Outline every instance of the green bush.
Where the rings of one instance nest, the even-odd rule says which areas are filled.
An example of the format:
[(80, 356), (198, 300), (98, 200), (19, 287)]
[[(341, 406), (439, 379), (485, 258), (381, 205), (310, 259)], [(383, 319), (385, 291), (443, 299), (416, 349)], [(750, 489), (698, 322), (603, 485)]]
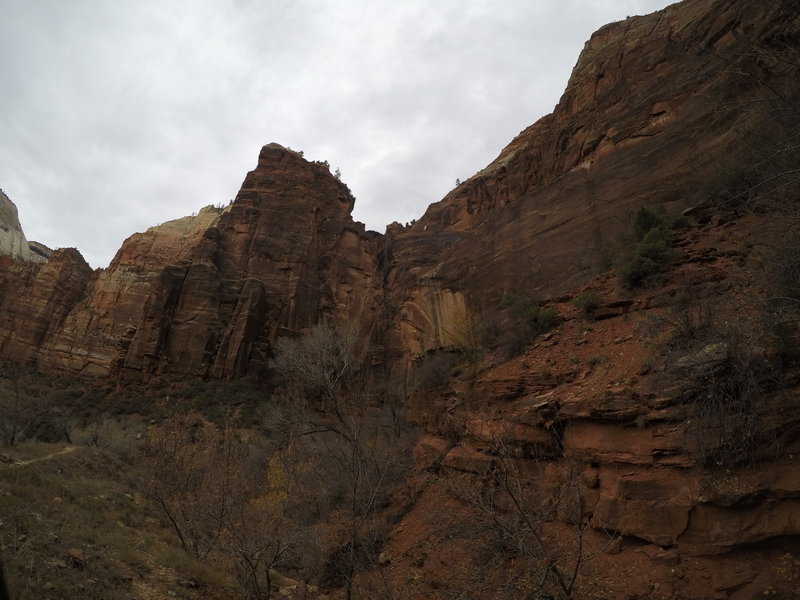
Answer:
[(634, 221), (634, 231), (638, 239), (644, 238), (646, 234), (652, 230), (665, 225), (666, 223), (666, 217), (664, 212), (641, 207), (637, 212)]
[(550, 307), (546, 308), (535, 305), (530, 305), (527, 311), (527, 323), (530, 334), (534, 337), (551, 330), (557, 326), (559, 320), (559, 316), (555, 308)]
[(644, 284), (648, 278), (662, 271), (673, 255), (673, 251), (670, 245), (669, 230), (674, 224), (664, 215), (642, 207), (637, 213), (634, 224), (634, 228), (638, 241), (629, 258), (620, 265), (619, 272), (620, 277), (625, 287), (632, 288)]
[(636, 254), (657, 262), (666, 260), (671, 254), (666, 230), (660, 226), (649, 231), (642, 239), (639, 243), (636, 249)]
[(599, 307), (603, 304), (603, 299), (596, 291), (588, 291), (582, 293), (573, 300), (573, 305), (586, 315), (590, 315)]
[(658, 263), (645, 257), (635, 256), (631, 260), (620, 267), (620, 275), (624, 285), (628, 288), (638, 287), (649, 277), (659, 272), (661, 267)]

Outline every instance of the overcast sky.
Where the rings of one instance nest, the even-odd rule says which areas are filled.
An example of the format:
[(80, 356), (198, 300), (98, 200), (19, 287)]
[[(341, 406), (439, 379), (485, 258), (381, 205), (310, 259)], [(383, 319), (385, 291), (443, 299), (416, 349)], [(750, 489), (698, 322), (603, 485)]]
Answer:
[(234, 197), (264, 143), (277, 142), (337, 167), (356, 197), (354, 218), (383, 233), (387, 223), (418, 218), (430, 203), (440, 200), (454, 185), (487, 165), (518, 132), (554, 109), (585, 41), (602, 24), (666, 7), (666, 0), (0, 0), (0, 186), (17, 206), (26, 237), (53, 247), (77, 247), (93, 267), (105, 267), (126, 236)]

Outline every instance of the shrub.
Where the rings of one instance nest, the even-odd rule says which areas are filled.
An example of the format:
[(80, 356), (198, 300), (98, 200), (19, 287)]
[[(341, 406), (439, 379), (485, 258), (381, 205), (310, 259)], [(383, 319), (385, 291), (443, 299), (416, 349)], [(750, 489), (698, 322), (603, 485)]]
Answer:
[(582, 293), (573, 300), (573, 305), (586, 315), (592, 314), (597, 308), (603, 304), (603, 299), (596, 291), (588, 291)]
[(674, 297), (673, 301), (660, 317), (656, 318), (654, 324), (660, 331), (663, 327), (671, 335), (670, 343), (677, 346), (684, 345), (701, 338), (713, 325), (714, 308), (709, 300), (699, 299), (692, 294), (690, 282), (684, 282), (683, 286)]
[(694, 433), (701, 459), (709, 466), (728, 467), (743, 463), (752, 464), (755, 460), (765, 432), (759, 408), (759, 401), (765, 392), (763, 385), (764, 373), (748, 349), (731, 346), (724, 357), (712, 367), (698, 368), (690, 375), (698, 396), (694, 398)]
[(434, 351), (414, 361), (412, 375), (412, 388), (419, 390), (424, 390), (438, 387), (446, 383), (449, 377), (459, 362), (459, 357), (457, 353), (444, 351)]
[(664, 227), (660, 226), (648, 231), (636, 247), (636, 255), (658, 262), (662, 262), (670, 256), (671, 252), (667, 237), (667, 233)]
[(538, 302), (528, 296), (511, 292), (505, 292), (500, 301), (500, 315), (493, 329), (493, 341), (501, 356), (507, 359), (517, 356), (538, 336), (556, 327), (560, 323), (560, 318), (555, 308), (540, 306)]
[(620, 268), (620, 276), (625, 287), (631, 288), (640, 286), (648, 277), (657, 273), (660, 269), (659, 264), (652, 260), (641, 256), (636, 256)]
[(532, 338), (549, 331), (557, 326), (559, 320), (559, 316), (555, 308), (551, 307), (543, 307), (535, 304), (528, 307), (527, 314), (527, 325)]
[(634, 221), (634, 231), (638, 239), (644, 238), (646, 234), (652, 230), (665, 225), (666, 221), (666, 217), (663, 211), (652, 210), (642, 206), (637, 212)]
[(604, 354), (598, 354), (600, 355), (595, 355), (587, 359), (586, 364), (591, 367), (600, 366), (598, 365), (604, 364), (608, 361), (608, 357)]
[(796, 233), (800, 224), (796, 218), (785, 220), (789, 234), (775, 235), (775, 246), (769, 250), (765, 263), (766, 285), (769, 295), (764, 315), (766, 328), (771, 334), (772, 348), (784, 368), (800, 363), (800, 234)]
[(208, 564), (188, 555), (180, 548), (161, 543), (154, 548), (153, 555), (157, 563), (173, 570), (194, 582), (194, 585), (199, 585), (225, 589), (230, 587), (230, 583), (223, 573), (216, 570)]
[(454, 312), (445, 330), (451, 346), (460, 351), (473, 379), (477, 375), (484, 355), (484, 349), (486, 338), (485, 323), (480, 317), (468, 308), (465, 307)]
[(620, 276), (624, 285), (629, 288), (636, 287), (643, 284), (646, 279), (662, 271), (668, 261), (672, 256), (673, 252), (670, 247), (667, 229), (663, 225), (659, 225), (647, 232), (637, 244), (630, 259), (622, 264), (620, 268)]

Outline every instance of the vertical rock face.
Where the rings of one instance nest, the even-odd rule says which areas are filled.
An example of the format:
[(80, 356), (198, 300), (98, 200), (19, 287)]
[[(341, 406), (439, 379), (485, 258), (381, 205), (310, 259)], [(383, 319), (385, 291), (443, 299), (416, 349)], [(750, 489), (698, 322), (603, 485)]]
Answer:
[(0, 190), (0, 256), (9, 256), (15, 260), (29, 262), (39, 256), (32, 253), (21, 227), (18, 218), (17, 208), (10, 200), (2, 190)]
[[(24, 263), (7, 257), (0, 257), (0, 354), (5, 357), (24, 362), (36, 361), (44, 354), (49, 355), (56, 350), (52, 345), (52, 340), (61, 330), (73, 307), (82, 299), (93, 278), (93, 271), (76, 249), (62, 249), (53, 253), (49, 261), (43, 264)], [(71, 354), (76, 348), (69, 347), (58, 349), (63, 353)]]
[[(247, 176), (234, 203), (224, 208), (205, 207), (198, 215), (165, 223), (127, 239), (110, 265), (78, 294), (59, 296), (64, 302), (58, 322), (45, 324), (32, 314), (38, 338), (25, 350), (17, 348), (24, 342), (13, 335), (6, 337), (10, 354), (53, 368), (62, 368), (90, 374), (150, 375), (165, 372), (228, 378), (265, 366), (270, 340), (278, 333), (302, 330), (324, 317), (344, 320), (361, 319), (369, 330), (381, 281), (376, 280), (377, 239), (350, 218), (354, 200), (347, 187), (331, 175), (327, 165), (305, 161), (300, 155), (273, 143), (262, 148), (257, 168)], [(7, 326), (15, 332), (20, 326), (15, 321)]]
[[(173, 372), (227, 378), (262, 368), (274, 336), (304, 329), (324, 316), (359, 322), (366, 333), (381, 323), (378, 336), (388, 349), (407, 357), (443, 345), (466, 312), (495, 304), (505, 292), (543, 298), (567, 291), (606, 267), (616, 236), (638, 207), (669, 204), (678, 210), (698, 201), (697, 183), (741, 145), (738, 132), (751, 125), (753, 113), (735, 108), (782, 88), (793, 76), (791, 63), (752, 60), (794, 40), (799, 19), (790, 2), (756, 3), (689, 0), (648, 16), (631, 18), (601, 28), (586, 44), (564, 94), (553, 112), (519, 134), (491, 164), (448, 194), (410, 228), (390, 227), (386, 237), (366, 231), (349, 216), (354, 202), (347, 187), (330, 174), (327, 165), (311, 162), (276, 144), (266, 145), (233, 204), (162, 224), (127, 239), (108, 269), (93, 274), (62, 256), (56, 263), (69, 271), (63, 281), (72, 282), (84, 271), (89, 279), (58, 300), (57, 321), (40, 322), (38, 313), (5, 317), (4, 352), (48, 366), (96, 374), (114, 373), (134, 375)], [(12, 204), (0, 197), (5, 232), (0, 231), (0, 244), (8, 255), (25, 261), (26, 247)], [(19, 285), (35, 298), (41, 296), (33, 269), (13, 284), (17, 265), (4, 274), (9, 286)], [(20, 328), (39, 331), (36, 348), (27, 346)]]
[[(742, 131), (750, 128), (756, 112), (739, 108), (771, 95), (770, 88), (783, 91), (793, 68), (776, 60), (763, 65), (752, 56), (772, 56), (796, 36), (799, 17), (791, 2), (754, 3), (687, 0), (652, 15), (631, 18), (603, 27), (587, 42), (556, 110), (520, 133), (491, 164), (453, 190), (410, 228), (395, 231), (392, 247), (401, 278), (412, 292), (396, 299), (405, 304), (406, 329), (428, 331), (438, 309), (435, 304), (420, 299), (440, 297), (442, 290), (465, 293), (467, 306), (478, 307), (495, 303), (504, 292), (521, 293), (543, 299), (564, 292), (607, 267), (616, 238), (639, 206), (666, 205), (677, 211), (700, 201), (699, 184), (712, 170), (724, 171), (726, 158), (743, 149)], [(424, 345), (436, 342), (434, 335)]]
[(92, 270), (75, 249), (63, 249), (54, 253), (41, 244), (27, 242), (19, 222), (16, 207), (0, 189), (0, 356), (24, 362), (35, 360), (44, 350), (52, 336), (58, 332), (70, 310), (82, 297), (92, 278)]

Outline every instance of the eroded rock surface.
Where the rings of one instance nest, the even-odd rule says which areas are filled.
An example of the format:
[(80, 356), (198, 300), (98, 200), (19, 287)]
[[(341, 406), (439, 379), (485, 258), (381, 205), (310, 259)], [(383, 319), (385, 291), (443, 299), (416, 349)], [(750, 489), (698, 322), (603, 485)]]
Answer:
[(771, 94), (755, 80), (763, 75), (781, 90), (789, 74), (784, 65), (756, 66), (740, 59), (755, 52), (770, 54), (796, 34), (797, 16), (790, 3), (778, 2), (768, 5), (688, 0), (647, 16), (630, 18), (601, 28), (586, 44), (560, 101), (553, 111), (520, 133), (492, 163), (433, 204), (412, 227), (394, 231), (391, 246), (398, 270), (398, 302), (403, 304), (401, 321), (407, 348), (433, 349), (443, 336), (430, 334), (459, 303), (444, 304), (440, 299), (464, 293), (463, 303), (474, 310), (497, 302), (505, 293), (526, 294), (542, 300), (564, 293), (610, 265), (618, 238), (640, 206), (664, 205), (676, 212), (703, 200), (710, 172), (720, 174), (730, 167), (729, 158), (743, 149), (742, 134), (757, 114), (739, 107)]
[(17, 208), (4, 192), (0, 189), (0, 256), (9, 256), (15, 260), (25, 262), (44, 262), (50, 257), (51, 251), (43, 245), (36, 242), (28, 242), (18, 219), (18, 213)]
[[(791, 62), (748, 60), (757, 49), (765, 56), (791, 39), (798, 20), (788, 3), (754, 4), (689, 0), (648, 16), (631, 18), (603, 27), (587, 42), (556, 110), (519, 134), (492, 163), (433, 205), (412, 227), (390, 226), (385, 236), (367, 232), (349, 217), (354, 198), (327, 169), (275, 144), (267, 145), (232, 205), (172, 221), (128, 238), (110, 266), (93, 281), (80, 305), (64, 305), (59, 312), (69, 313), (60, 329), (49, 330), (47, 348), (33, 354), (40, 365), (96, 373), (178, 372), (226, 378), (263, 368), (270, 340), (281, 331), (300, 331), (324, 315), (356, 320), (391, 356), (402, 355), (406, 361), (431, 349), (451, 345), (466, 318), (512, 294), (543, 299), (565, 292), (609, 266), (618, 237), (640, 206), (662, 205), (676, 211), (703, 200), (700, 182), (725, 167), (741, 144), (736, 135), (752, 126), (754, 112), (737, 109), (785, 87)], [(27, 248), (18, 238), (3, 243), (21, 256)]]
[[(58, 308), (56, 324), (48, 316), (46, 324), (38, 311), (6, 320), (5, 351), (9, 357), (32, 361), (45, 368), (58, 368), (98, 375), (114, 374), (136, 378), (167, 372), (226, 378), (257, 372), (265, 367), (271, 340), (279, 333), (299, 331), (327, 316), (342, 321), (360, 320), (367, 335), (376, 316), (382, 281), (377, 270), (378, 234), (368, 233), (349, 216), (354, 202), (348, 188), (334, 177), (325, 164), (306, 161), (299, 154), (272, 143), (262, 149), (257, 167), (247, 176), (235, 201), (227, 207), (205, 207), (197, 215), (168, 222), (128, 238), (109, 266), (92, 278), (87, 270), (79, 293), (53, 295), (47, 286), (37, 287), (44, 274), (65, 265), (55, 260), (27, 284), (33, 297), (44, 295)], [(19, 338), (39, 331), (30, 342)]]

